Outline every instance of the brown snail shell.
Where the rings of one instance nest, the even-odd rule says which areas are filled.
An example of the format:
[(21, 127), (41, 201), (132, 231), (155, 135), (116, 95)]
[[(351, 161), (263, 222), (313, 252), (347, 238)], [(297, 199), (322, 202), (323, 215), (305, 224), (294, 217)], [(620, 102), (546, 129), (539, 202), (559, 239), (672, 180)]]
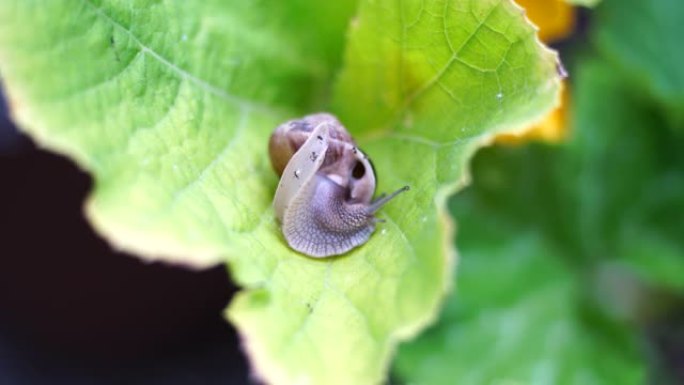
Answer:
[(376, 184), (374, 170), (367, 156), (357, 148), (349, 133), (334, 116), (326, 113), (318, 113), (284, 123), (276, 128), (269, 141), (269, 153), (273, 168), (281, 177), (273, 202), (275, 214), (280, 223), (284, 237), (293, 249), (309, 256), (319, 258), (342, 254), (366, 242), (373, 233), (377, 219), (374, 214), (387, 202), (401, 192), (408, 190), (406, 186), (389, 195), (373, 200)]

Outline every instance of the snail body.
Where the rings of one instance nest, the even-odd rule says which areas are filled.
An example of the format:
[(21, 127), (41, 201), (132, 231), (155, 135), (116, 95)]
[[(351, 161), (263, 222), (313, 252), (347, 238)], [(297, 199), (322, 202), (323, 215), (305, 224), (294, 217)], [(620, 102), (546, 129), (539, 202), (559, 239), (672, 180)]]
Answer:
[(273, 168), (281, 177), (273, 202), (274, 212), (281, 226), (284, 237), (291, 248), (311, 257), (321, 258), (342, 254), (366, 242), (372, 234), (379, 219), (374, 216), (377, 210), (399, 193), (408, 190), (406, 186), (389, 195), (373, 200), (376, 182), (373, 168), (367, 156), (357, 148), (351, 136), (335, 117), (326, 113), (318, 113), (284, 123), (276, 128), (269, 141), (269, 153)]

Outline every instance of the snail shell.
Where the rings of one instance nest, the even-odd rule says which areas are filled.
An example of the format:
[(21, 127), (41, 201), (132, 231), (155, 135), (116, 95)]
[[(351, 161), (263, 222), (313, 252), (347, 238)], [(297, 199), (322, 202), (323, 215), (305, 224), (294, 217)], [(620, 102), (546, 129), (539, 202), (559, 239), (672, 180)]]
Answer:
[(357, 148), (351, 136), (335, 117), (326, 113), (318, 113), (284, 123), (276, 128), (269, 141), (269, 153), (273, 168), (281, 177), (273, 202), (275, 214), (280, 223), (285, 239), (293, 249), (309, 256), (319, 258), (342, 254), (366, 242), (374, 231), (375, 223), (379, 221), (374, 215), (378, 209), (399, 193), (408, 190), (406, 186), (389, 195), (373, 200), (376, 184), (373, 168), (367, 156)]

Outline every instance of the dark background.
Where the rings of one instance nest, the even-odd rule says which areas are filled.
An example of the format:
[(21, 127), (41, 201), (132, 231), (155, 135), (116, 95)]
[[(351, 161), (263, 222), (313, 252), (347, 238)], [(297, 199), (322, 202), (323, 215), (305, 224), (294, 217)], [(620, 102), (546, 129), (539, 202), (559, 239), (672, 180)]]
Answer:
[(224, 266), (197, 273), (160, 264), (144, 263), (129, 255), (117, 252), (94, 233), (82, 215), (82, 205), (92, 185), (92, 179), (66, 158), (38, 149), (32, 141), (17, 131), (9, 119), (4, 101), (0, 95), (0, 247), (0, 384), (249, 384), (247, 365), (234, 329), (222, 319), (222, 312), (234, 292)]

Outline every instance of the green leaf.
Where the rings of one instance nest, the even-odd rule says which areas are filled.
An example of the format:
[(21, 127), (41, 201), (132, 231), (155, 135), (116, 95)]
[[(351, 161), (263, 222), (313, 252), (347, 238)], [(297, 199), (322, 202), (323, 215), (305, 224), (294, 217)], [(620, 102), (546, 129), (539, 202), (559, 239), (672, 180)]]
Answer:
[(242, 253), (231, 248), (231, 239), (254, 229), (270, 203), (276, 178), (269, 169), (265, 151), (267, 136), (273, 127), (293, 114), (318, 108), (341, 55), (340, 51), (345, 27), (354, 7), (351, 1), (329, 6), (301, 0), (286, 5), (275, 1), (253, 3), (245, 1), (225, 3), (220, 1), (151, 3), (147, 1), (79, 1), (74, 2), (6, 1), (0, 7), (0, 65), (15, 119), (45, 146), (68, 155), (96, 176), (95, 193), (87, 205), (88, 215), (100, 232), (121, 248), (136, 252), (144, 257), (201, 266), (219, 263), (228, 252)]
[(342, 30), (354, 6), (310, 1), (166, 2), (161, 4), (139, 1), (45, 2), (5, 1), (0, 6), (0, 65), (16, 118), (41, 144), (71, 156), (96, 177), (96, 188), (86, 208), (97, 229), (118, 246), (137, 252), (143, 257), (203, 267), (226, 259), (235, 282), (247, 289), (236, 296), (226, 315), (238, 327), (257, 374), (270, 383), (357, 384), (381, 382), (397, 342), (417, 334), (435, 316), (450, 279), (452, 256), (450, 221), (444, 210), (445, 198), (465, 181), (468, 161), (473, 152), (497, 133), (519, 130), (544, 116), (557, 102), (559, 87), (555, 55), (540, 45), (518, 7), (508, 0), (433, 2), (364, 1), (354, 22), (332, 106), (373, 159), (383, 192), (408, 184), (413, 188), (392, 202), (379, 216), (387, 220), (366, 245), (342, 257), (316, 261), (293, 252), (284, 243), (270, 205), (277, 179), (271, 170), (265, 148), (270, 131), (283, 120), (324, 108), (341, 53)]
[(649, 1), (633, 0), (606, 0), (597, 10), (595, 39), (603, 54), (614, 62), (625, 74), (629, 82), (637, 82), (642, 90), (648, 92), (669, 115), (670, 119), (681, 129), (684, 125), (684, 52), (681, 48), (682, 27), (681, 22), (684, 18), (684, 2), (677, 0), (653, 0)]
[(574, 200), (575, 223), (581, 247), (588, 258), (611, 258), (631, 265), (638, 274), (655, 286), (683, 289), (684, 285), (684, 225), (681, 219), (684, 215), (684, 156), (681, 150), (684, 145), (684, 138), (673, 133), (667, 121), (649, 107), (640, 95), (635, 95), (628, 84), (610, 67), (590, 62), (581, 75), (577, 96), (576, 123), (578, 130), (575, 141), (569, 150), (566, 172), (579, 176), (573, 181), (579, 193)]
[(553, 53), (540, 48), (533, 29), (523, 20), (524, 10), (510, 1), (492, 0), (477, 1), (461, 0), (457, 1), (407, 1), (395, 6), (386, 1), (362, 2), (361, 17), (352, 24), (352, 33), (346, 53), (346, 66), (342, 72), (333, 104), (337, 113), (356, 132), (377, 131), (375, 135), (399, 137), (406, 140), (416, 139), (427, 144), (434, 142), (441, 145), (511, 128), (524, 129), (544, 111), (557, 103), (558, 81)]
[[(658, 0), (649, 2), (629, 1), (606, 1), (597, 14), (597, 28), (593, 37), (601, 51), (625, 75), (620, 79), (594, 74), (596, 85), (587, 90), (598, 95), (584, 98), (585, 104), (577, 108), (588, 111), (580, 115), (581, 125), (589, 125), (594, 130), (609, 128), (606, 134), (610, 136), (601, 147), (592, 146), (594, 156), (612, 160), (606, 166), (594, 167), (587, 173), (588, 183), (608, 180), (607, 189), (601, 196), (595, 193), (584, 198), (587, 205), (603, 205), (610, 215), (597, 214), (605, 218), (600, 226), (613, 229), (610, 236), (618, 246), (621, 263), (627, 264), (633, 272), (654, 286), (667, 287), (681, 291), (684, 287), (684, 241), (680, 238), (684, 230), (684, 225), (680, 219), (684, 212), (684, 157), (680, 154), (684, 141), (680, 134), (684, 131), (684, 58), (678, 37), (684, 32), (680, 22), (684, 14), (684, 3), (678, 1)], [(596, 228), (588, 228), (586, 233), (601, 237), (609, 231), (596, 232)], [(594, 105), (594, 98), (609, 98), (613, 102)], [(671, 135), (664, 131), (664, 127), (677, 131), (678, 135)], [(619, 139), (622, 144), (618, 149), (610, 142)], [(587, 134), (583, 142), (592, 142), (592, 138)], [(656, 112), (648, 106), (655, 105)], [(629, 130), (626, 136), (623, 126)], [(619, 94), (627, 97), (615, 98)], [(634, 170), (628, 174), (623, 170)]]
[(255, 290), (242, 294), (231, 307), (229, 315), (247, 337), (247, 349), (260, 360), (259, 373), (276, 373), (266, 378), (277, 383), (376, 383), (382, 380), (382, 372), (398, 339), (412, 336), (434, 317), (449, 278), (450, 264), (450, 233), (443, 201), (457, 186), (453, 181), (464, 180), (467, 161), (473, 151), (498, 131), (524, 128), (555, 104), (558, 85), (554, 56), (541, 48), (518, 8), (509, 2), (453, 2), (454, 10), (436, 2), (404, 2), (405, 8), (394, 8), (394, 2), (362, 2), (360, 13), (354, 23), (334, 103), (336, 112), (359, 137), (361, 146), (372, 156), (380, 179), (380, 191), (389, 191), (407, 183), (414, 188), (383, 211), (389, 224), (363, 248), (349, 256), (329, 263), (298, 259), (278, 261), (280, 276), (268, 279), (271, 290)]

